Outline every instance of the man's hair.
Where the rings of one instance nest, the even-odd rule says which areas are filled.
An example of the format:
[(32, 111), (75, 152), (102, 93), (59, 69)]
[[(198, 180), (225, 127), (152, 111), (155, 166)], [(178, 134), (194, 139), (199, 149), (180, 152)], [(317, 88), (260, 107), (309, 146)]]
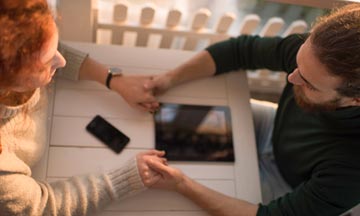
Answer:
[(315, 54), (319, 59), (321, 63), (325, 65), (329, 72), (331, 74), (342, 78), (342, 85), (337, 88), (338, 94), (349, 97), (360, 97), (360, 4), (351, 4), (341, 8), (335, 9), (327, 15), (319, 18), (313, 27), (310, 35), (310, 39), (313, 46)]
[(0, 3), (0, 90), (6, 90), (8, 86), (16, 85), (17, 78), (22, 75), (28, 73), (37, 73), (39, 70), (39, 56), (33, 55), (38, 51), (40, 51), (45, 42), (52, 36), (51, 26), (53, 21), (52, 15), (46, 0), (1, 0)]

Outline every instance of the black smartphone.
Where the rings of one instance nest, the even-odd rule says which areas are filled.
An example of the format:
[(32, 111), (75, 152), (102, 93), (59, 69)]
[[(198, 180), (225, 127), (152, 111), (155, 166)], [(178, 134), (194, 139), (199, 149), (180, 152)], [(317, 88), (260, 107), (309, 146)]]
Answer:
[(89, 132), (118, 154), (123, 150), (130, 140), (131, 139), (99, 115), (96, 115), (92, 120), (86, 127), (86, 130)]

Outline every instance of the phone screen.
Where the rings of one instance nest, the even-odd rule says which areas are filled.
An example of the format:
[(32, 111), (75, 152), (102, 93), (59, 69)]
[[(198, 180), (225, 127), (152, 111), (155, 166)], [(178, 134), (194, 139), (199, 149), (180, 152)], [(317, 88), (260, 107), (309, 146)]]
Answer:
[(86, 130), (89, 132), (105, 144), (110, 148), (117, 153), (120, 153), (130, 140), (128, 136), (127, 136), (116, 128), (103, 118), (101, 116), (97, 115), (92, 120), (86, 127)]

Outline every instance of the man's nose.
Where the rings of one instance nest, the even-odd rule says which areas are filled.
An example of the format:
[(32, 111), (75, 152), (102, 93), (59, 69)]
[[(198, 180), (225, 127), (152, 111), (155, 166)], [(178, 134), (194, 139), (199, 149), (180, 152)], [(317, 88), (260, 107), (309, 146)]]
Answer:
[(305, 83), (303, 79), (301, 77), (299, 73), (298, 69), (295, 69), (290, 75), (289, 73), (288, 80), (289, 82), (295, 85), (304, 85)]

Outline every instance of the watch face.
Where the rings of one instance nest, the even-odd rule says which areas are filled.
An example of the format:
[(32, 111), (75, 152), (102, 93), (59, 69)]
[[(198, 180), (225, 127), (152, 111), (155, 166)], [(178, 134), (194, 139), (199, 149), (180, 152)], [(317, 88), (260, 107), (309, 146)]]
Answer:
[(110, 68), (109, 69), (109, 73), (111, 73), (113, 75), (121, 75), (122, 73), (122, 69), (116, 67), (112, 67)]

